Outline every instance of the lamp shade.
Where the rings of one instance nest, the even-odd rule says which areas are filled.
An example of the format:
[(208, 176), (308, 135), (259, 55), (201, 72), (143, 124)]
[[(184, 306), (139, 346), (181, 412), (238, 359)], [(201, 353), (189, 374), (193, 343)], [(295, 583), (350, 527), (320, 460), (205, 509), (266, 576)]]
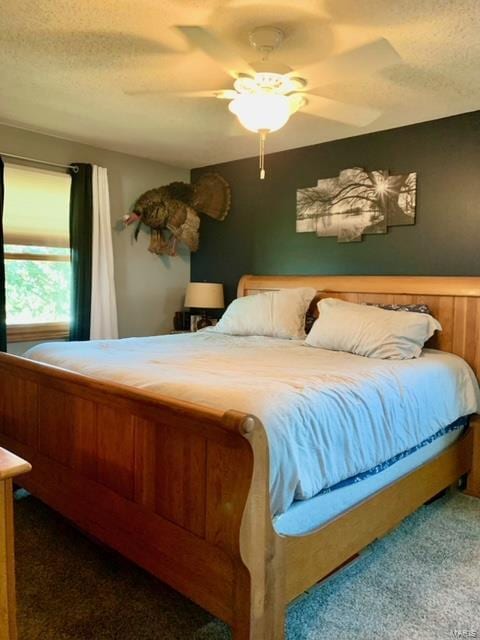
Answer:
[(187, 285), (185, 300), (185, 307), (203, 309), (219, 309), (224, 308), (224, 304), (223, 285), (218, 283), (196, 282), (192, 282)]

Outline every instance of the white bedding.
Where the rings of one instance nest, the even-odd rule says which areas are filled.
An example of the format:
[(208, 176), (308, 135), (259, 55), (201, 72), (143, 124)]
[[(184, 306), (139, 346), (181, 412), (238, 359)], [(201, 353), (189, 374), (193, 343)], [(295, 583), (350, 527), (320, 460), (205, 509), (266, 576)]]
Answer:
[(460, 417), (480, 410), (480, 396), (477, 382), (471, 368), (458, 356), (433, 350), (425, 350), (419, 359), (401, 361), (381, 360), (309, 347), (304, 342), (265, 337), (237, 337), (201, 331), (195, 334), (182, 334), (154, 337), (72, 343), (48, 343), (36, 346), (26, 353), (27, 357), (92, 376), (137, 387), (225, 410), (236, 409), (254, 414), (262, 420), (267, 432), (270, 451), (270, 489), (273, 515), (285, 512), (293, 501), (311, 498), (323, 489), (371, 468), (416, 445)]

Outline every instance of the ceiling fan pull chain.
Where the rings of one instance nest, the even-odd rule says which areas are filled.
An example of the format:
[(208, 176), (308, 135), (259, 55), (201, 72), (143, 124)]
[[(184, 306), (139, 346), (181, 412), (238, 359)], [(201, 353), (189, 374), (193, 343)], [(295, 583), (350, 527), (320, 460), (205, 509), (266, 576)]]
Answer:
[(265, 130), (259, 130), (259, 158), (260, 178), (261, 180), (265, 179), (265, 170), (264, 166), (265, 152), (265, 143), (267, 131)]

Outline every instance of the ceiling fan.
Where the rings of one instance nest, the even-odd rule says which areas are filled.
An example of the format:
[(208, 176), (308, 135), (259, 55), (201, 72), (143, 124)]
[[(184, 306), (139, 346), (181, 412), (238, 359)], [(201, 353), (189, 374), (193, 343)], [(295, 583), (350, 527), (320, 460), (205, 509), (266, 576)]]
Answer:
[[(234, 79), (233, 88), (214, 91), (173, 92), (172, 95), (187, 97), (208, 97), (229, 100), (229, 109), (246, 129), (259, 134), (260, 144), (260, 179), (265, 178), (264, 155), (266, 135), (283, 127), (292, 115), (298, 111), (320, 117), (357, 126), (365, 126), (378, 118), (381, 112), (375, 109), (332, 100), (312, 92), (330, 83), (375, 72), (388, 66), (401, 62), (399, 54), (386, 39), (381, 38), (358, 47), (295, 70), (282, 63), (271, 60), (271, 54), (276, 51), (286, 36), (281, 29), (271, 26), (261, 26), (252, 30), (249, 35), (250, 44), (260, 55), (260, 60), (249, 63), (212, 32), (202, 26), (179, 26), (176, 27), (193, 46), (200, 49), (212, 59)], [(131, 94), (158, 93), (154, 90), (127, 92)]]

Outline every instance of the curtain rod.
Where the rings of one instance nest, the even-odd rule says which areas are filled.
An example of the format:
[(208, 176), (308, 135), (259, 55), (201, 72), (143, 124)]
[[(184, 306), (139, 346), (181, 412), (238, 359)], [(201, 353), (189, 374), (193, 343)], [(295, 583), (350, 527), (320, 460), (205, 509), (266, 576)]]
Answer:
[(78, 173), (79, 169), (78, 166), (72, 165), (74, 166), (40, 160), (32, 158), (6, 153), (0, 153), (0, 157), (4, 156), (10, 158), (29, 162), (62, 168), (67, 169), (72, 169), (74, 173)]

